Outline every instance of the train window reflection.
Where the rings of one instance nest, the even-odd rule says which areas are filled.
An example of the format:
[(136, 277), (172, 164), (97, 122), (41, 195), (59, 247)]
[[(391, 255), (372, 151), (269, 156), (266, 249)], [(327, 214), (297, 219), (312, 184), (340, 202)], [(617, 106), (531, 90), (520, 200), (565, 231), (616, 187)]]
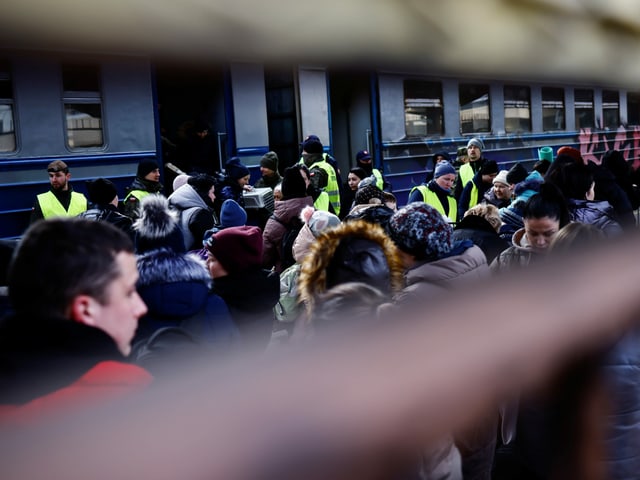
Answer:
[(543, 131), (547, 132), (552, 131), (559, 131), (565, 129), (565, 107), (564, 88), (549, 87), (542, 87), (541, 91), (542, 99)]
[(594, 102), (593, 98), (594, 98), (593, 90), (589, 89), (575, 89), (575, 123), (576, 129), (595, 128)]
[(461, 84), (459, 88), (460, 108), (460, 129), (462, 134), (468, 134), (482, 132), (490, 132), (491, 126), (489, 85), (479, 84)]
[(404, 85), (405, 121), (405, 132), (408, 137), (422, 137), (436, 135), (442, 135), (444, 132), (442, 90), (442, 85), (438, 82), (434, 82), (411, 80), (405, 80)]
[(14, 101), (12, 81), (11, 76), (10, 63), (4, 59), (0, 59), (0, 153), (13, 152), (16, 150), (16, 137), (14, 119)]
[(62, 65), (63, 83), (63, 101), (64, 105), (66, 140), (68, 147), (73, 149), (103, 147), (104, 141), (102, 115), (102, 97), (100, 83), (100, 71), (98, 66), (82, 64), (82, 65)]
[(628, 125), (640, 125), (640, 92), (627, 92), (627, 117)]
[(602, 94), (603, 122), (603, 128), (613, 130), (617, 129), (620, 124), (619, 97), (618, 91), (604, 90)]
[(531, 132), (531, 115), (530, 88), (526, 86), (504, 86), (504, 111), (505, 131), (509, 133)]

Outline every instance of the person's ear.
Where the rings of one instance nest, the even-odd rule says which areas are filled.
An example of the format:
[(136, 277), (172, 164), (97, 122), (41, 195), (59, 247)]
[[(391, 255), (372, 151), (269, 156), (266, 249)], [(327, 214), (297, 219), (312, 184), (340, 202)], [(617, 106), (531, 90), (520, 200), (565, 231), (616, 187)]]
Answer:
[(90, 296), (86, 295), (78, 295), (73, 299), (69, 310), (70, 318), (73, 320), (86, 325), (95, 326), (96, 322), (96, 314), (99, 307), (98, 302)]

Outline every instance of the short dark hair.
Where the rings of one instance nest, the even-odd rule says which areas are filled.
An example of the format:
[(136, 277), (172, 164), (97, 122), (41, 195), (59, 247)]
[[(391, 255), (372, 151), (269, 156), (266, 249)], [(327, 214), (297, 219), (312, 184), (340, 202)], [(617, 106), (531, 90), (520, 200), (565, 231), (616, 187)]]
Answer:
[(18, 314), (53, 316), (64, 317), (73, 299), (79, 295), (88, 295), (105, 304), (107, 286), (121, 274), (115, 258), (120, 252), (134, 253), (133, 242), (124, 232), (107, 222), (98, 222), (77, 217), (69, 218), (63, 217), (36, 222), (25, 233), (14, 254), (9, 267), (8, 277), (9, 295), (13, 307)]

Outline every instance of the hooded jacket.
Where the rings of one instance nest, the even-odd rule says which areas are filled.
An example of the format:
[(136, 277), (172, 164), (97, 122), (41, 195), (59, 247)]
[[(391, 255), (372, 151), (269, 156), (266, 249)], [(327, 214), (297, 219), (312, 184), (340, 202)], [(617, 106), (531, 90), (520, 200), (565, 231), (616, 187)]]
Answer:
[(514, 233), (512, 237), (512, 245), (501, 253), (493, 261), (490, 266), (491, 270), (495, 272), (502, 271), (507, 271), (516, 268), (526, 267), (531, 263), (539, 260), (540, 254), (532, 248), (525, 233), (525, 229), (521, 228)]
[(215, 226), (216, 220), (213, 208), (208, 206), (204, 200), (191, 185), (187, 184), (174, 191), (168, 198), (170, 206), (179, 212), (179, 225), (185, 241), (185, 246), (186, 250), (201, 249), (205, 232)]
[[(393, 295), (403, 288), (403, 265), (396, 246), (391, 239), (387, 236), (382, 227), (362, 220), (355, 220), (346, 222), (321, 234), (311, 245), (308, 254), (303, 261), (298, 284), (300, 299), (304, 304), (309, 315), (313, 312), (317, 296), (327, 290), (328, 277), (331, 273), (332, 268), (341, 267), (336, 263), (342, 263), (342, 259), (336, 257), (336, 252), (341, 243), (347, 239), (355, 238), (371, 242), (361, 250), (362, 253), (377, 257), (381, 252), (388, 267), (388, 292)], [(370, 273), (378, 274), (382, 272), (372, 272), (368, 257), (364, 256), (352, 258), (352, 264), (347, 266), (352, 272), (345, 270), (342, 279), (350, 275), (354, 277), (352, 281), (363, 281)], [(374, 246), (379, 247), (377, 252)]]
[(460, 254), (448, 256), (434, 261), (421, 263), (407, 270), (405, 274), (406, 288), (394, 298), (396, 304), (414, 304), (418, 302), (423, 302), (427, 299), (454, 288), (464, 288), (464, 285), (472, 285), (490, 276), (490, 272), (485, 255), (478, 246), (474, 245), (464, 249)]
[(594, 201), (569, 199), (568, 204), (571, 220), (582, 223), (591, 224), (603, 230), (607, 237), (614, 237), (620, 235), (623, 231), (621, 226), (615, 219), (615, 212), (612, 206), (606, 201)]

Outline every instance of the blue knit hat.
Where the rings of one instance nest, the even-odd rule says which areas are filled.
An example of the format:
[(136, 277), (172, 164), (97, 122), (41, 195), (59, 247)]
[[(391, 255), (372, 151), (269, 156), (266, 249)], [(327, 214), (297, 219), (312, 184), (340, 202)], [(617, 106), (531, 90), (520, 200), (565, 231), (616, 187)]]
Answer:
[(222, 204), (220, 212), (220, 229), (224, 228), (240, 226), (244, 226), (247, 221), (247, 213), (234, 199), (227, 199)]
[(452, 228), (443, 216), (433, 207), (423, 202), (413, 202), (394, 213), (389, 222), (389, 234), (400, 250), (415, 256), (417, 260), (425, 260), (432, 261), (447, 256), (451, 250), (453, 244), (452, 235)]
[(434, 173), (434, 178), (438, 178), (444, 175), (449, 174), (456, 174), (456, 170), (455, 169), (450, 163), (446, 161), (442, 161), (436, 165)]
[(225, 169), (226, 173), (231, 179), (236, 180), (244, 177), (251, 174), (249, 170), (245, 165), (243, 165), (238, 157), (232, 157), (225, 165)]

